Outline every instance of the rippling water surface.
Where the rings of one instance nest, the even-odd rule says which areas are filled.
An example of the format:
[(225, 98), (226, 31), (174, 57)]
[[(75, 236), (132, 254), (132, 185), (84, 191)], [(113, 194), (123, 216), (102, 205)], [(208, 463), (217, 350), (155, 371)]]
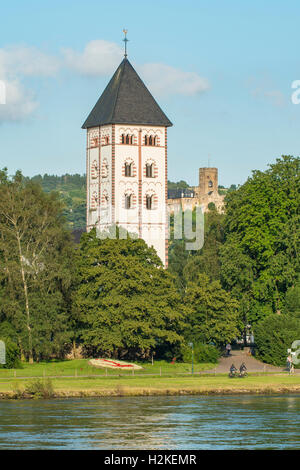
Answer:
[(157, 449), (184, 449), (189, 450), (200, 449), (300, 449), (300, 396), (285, 395), (281, 396), (180, 397), (84, 398), (80, 399), (0, 401), (0, 449)]

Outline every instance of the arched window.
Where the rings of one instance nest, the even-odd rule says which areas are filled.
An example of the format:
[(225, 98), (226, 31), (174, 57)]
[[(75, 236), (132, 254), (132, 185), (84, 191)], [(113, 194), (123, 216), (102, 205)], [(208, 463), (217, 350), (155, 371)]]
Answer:
[(126, 162), (125, 165), (125, 176), (127, 177), (131, 177), (132, 175), (132, 163), (130, 163)]
[(108, 176), (108, 163), (106, 159), (104, 159), (102, 165), (102, 176), (103, 178), (107, 178)]
[(91, 201), (91, 205), (90, 209), (92, 210), (96, 210), (97, 206), (98, 196), (96, 191), (95, 190), (92, 194)]
[(132, 206), (132, 195), (130, 194), (126, 194), (125, 197), (125, 209), (130, 209)]
[(133, 145), (134, 141), (134, 136), (129, 134), (122, 134), (121, 137), (121, 143), (124, 144), (129, 145)]
[(107, 208), (108, 206), (109, 199), (107, 191), (104, 191), (102, 197), (102, 204), (103, 208)]
[(154, 165), (149, 163), (147, 164), (146, 165), (146, 177), (152, 178), (154, 176), (154, 172), (153, 169)]
[(106, 145), (110, 144), (109, 143), (109, 136), (105, 136), (104, 139), (105, 146)]
[(97, 160), (95, 160), (92, 162), (91, 169), (91, 178), (93, 179), (97, 178), (98, 174), (98, 167)]
[(151, 210), (152, 208), (152, 196), (150, 195), (146, 195), (146, 209)]
[(210, 180), (208, 183), (208, 187), (211, 188), (213, 187), (213, 182)]
[(144, 141), (145, 146), (153, 146), (157, 145), (157, 136), (151, 135), (150, 136), (146, 135), (145, 134)]

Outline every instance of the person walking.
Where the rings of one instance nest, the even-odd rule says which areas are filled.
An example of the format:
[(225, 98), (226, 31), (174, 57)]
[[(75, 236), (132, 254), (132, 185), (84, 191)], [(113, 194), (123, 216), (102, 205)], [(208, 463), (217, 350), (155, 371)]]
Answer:
[(292, 359), (290, 353), (287, 358), (287, 368), (289, 372), (289, 374), (291, 374), (292, 364)]
[(231, 347), (230, 343), (227, 343), (226, 348), (226, 352), (227, 354), (225, 355), (230, 356), (231, 348)]

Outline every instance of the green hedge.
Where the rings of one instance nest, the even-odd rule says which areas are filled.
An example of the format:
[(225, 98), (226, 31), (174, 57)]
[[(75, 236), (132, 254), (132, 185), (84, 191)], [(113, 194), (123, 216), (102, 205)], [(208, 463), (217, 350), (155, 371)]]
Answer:
[[(194, 363), (217, 363), (220, 356), (220, 352), (215, 346), (201, 343), (196, 343), (198, 344), (194, 344)], [(190, 363), (192, 362), (192, 349), (189, 345), (184, 345), (181, 350), (183, 362)]]
[(6, 351), (6, 364), (0, 364), (0, 368), (9, 369), (14, 369), (18, 368), (18, 369), (22, 368), (22, 365), (20, 359), (20, 352), (19, 348), (14, 342), (9, 339), (5, 338), (0, 338), (5, 343)]
[(274, 314), (269, 316), (255, 327), (254, 331), (257, 356), (264, 362), (278, 366), (282, 366), (286, 365), (287, 355), (287, 349), (291, 348), (292, 343), (296, 340), (300, 340), (300, 320), (290, 315), (281, 314), (281, 315)]

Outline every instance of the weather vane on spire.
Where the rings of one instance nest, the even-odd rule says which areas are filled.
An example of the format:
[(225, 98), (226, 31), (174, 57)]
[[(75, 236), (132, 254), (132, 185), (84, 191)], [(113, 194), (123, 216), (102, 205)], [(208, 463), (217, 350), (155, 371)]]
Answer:
[(124, 39), (123, 40), (125, 43), (125, 52), (124, 57), (127, 58), (127, 42), (130, 40), (128, 40), (126, 35), (127, 35), (128, 30), (124, 29), (123, 30), (123, 31), (125, 35)]

